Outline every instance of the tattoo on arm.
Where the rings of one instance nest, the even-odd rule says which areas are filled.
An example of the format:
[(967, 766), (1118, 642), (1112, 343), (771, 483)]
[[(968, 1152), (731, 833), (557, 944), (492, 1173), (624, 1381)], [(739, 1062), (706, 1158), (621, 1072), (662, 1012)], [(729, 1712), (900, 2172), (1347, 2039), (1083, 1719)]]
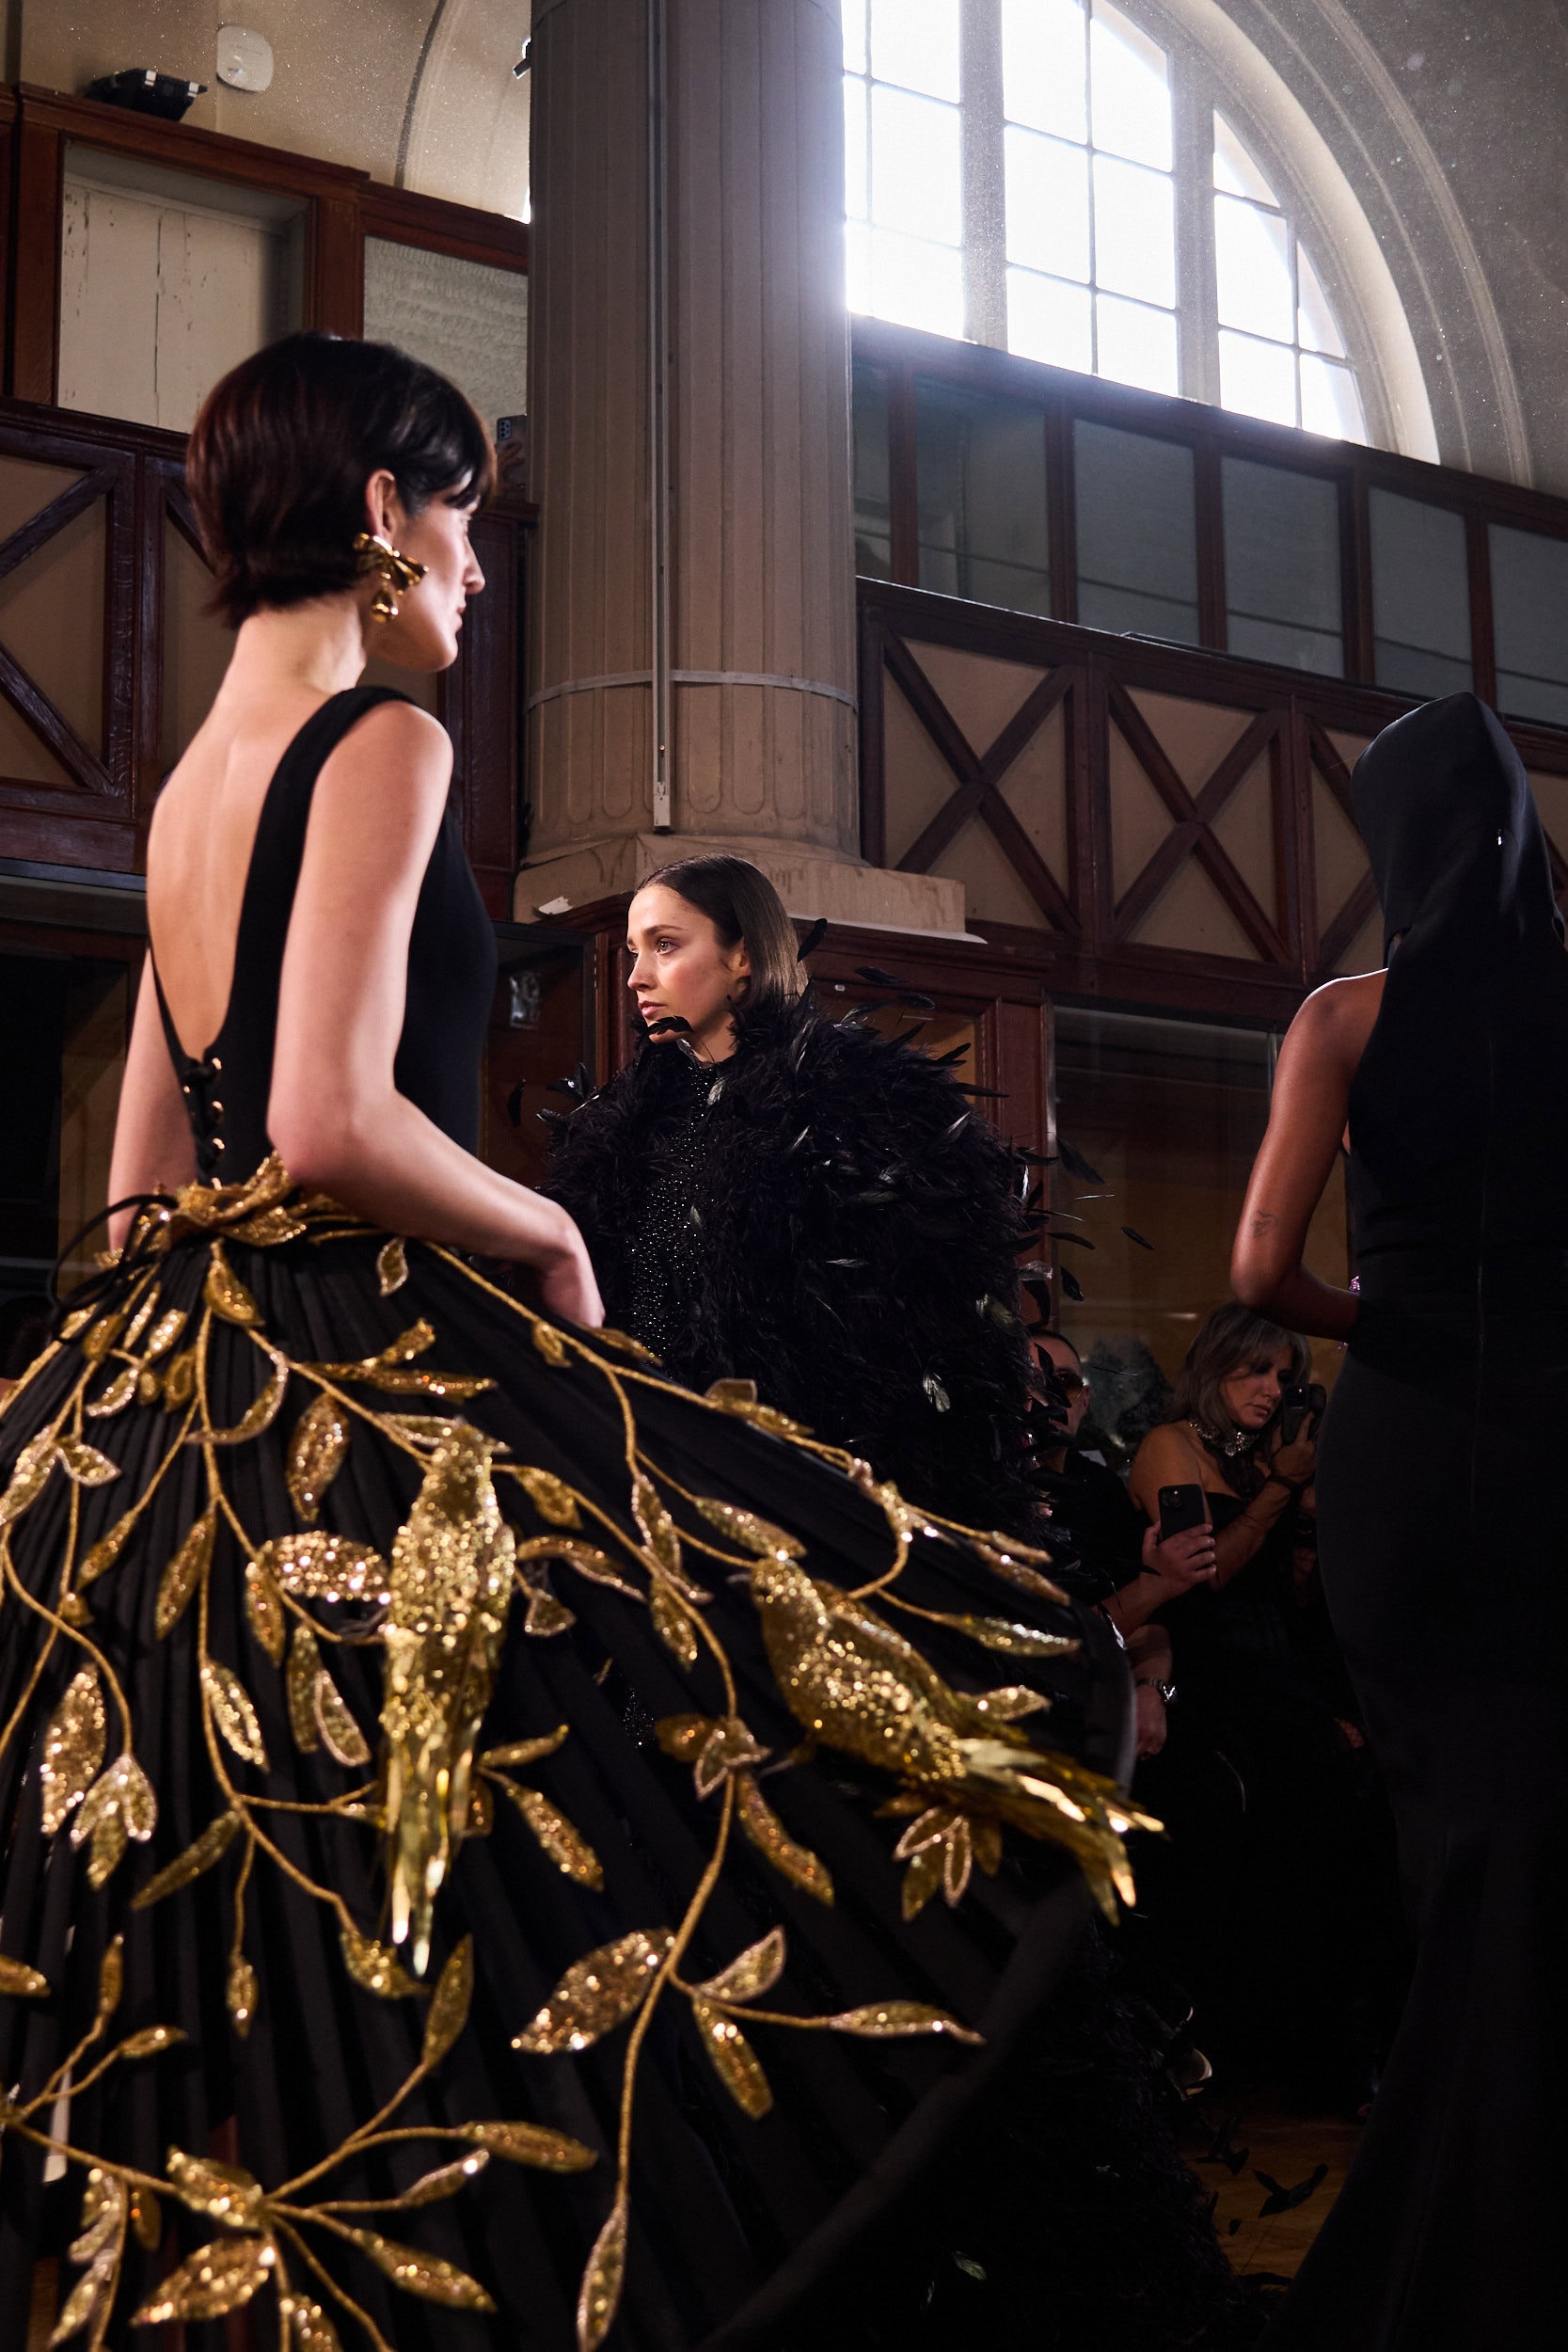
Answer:
[(1253, 1214), (1250, 1220), (1250, 1232), (1253, 1237), (1260, 1239), (1276, 1226), (1278, 1219), (1274, 1213), (1259, 1211)]

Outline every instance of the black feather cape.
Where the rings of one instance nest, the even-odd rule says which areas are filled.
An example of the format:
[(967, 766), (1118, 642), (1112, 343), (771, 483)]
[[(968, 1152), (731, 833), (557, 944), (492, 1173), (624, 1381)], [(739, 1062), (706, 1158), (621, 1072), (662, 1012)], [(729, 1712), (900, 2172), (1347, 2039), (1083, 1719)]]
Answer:
[[(1018, 1311), (1015, 1256), (1023, 1240), (1022, 1161), (974, 1111), (950, 1071), (855, 1016), (834, 1024), (807, 997), (781, 1011), (737, 1018), (738, 1046), (703, 1123), (699, 1212), (703, 1226), (688, 1320), (659, 1350), (672, 1375), (701, 1390), (719, 1377), (753, 1378), (761, 1396), (831, 1442), (848, 1445), (913, 1501), (978, 1527), (1026, 1533), (1039, 1511), (1026, 1425), (1031, 1367)], [(559, 1118), (547, 1189), (584, 1232), (610, 1324), (636, 1330), (632, 1257), (653, 1184), (683, 1130), (691, 1084), (689, 1048), (675, 1041), (642, 1044), (636, 1060), (574, 1113)]]

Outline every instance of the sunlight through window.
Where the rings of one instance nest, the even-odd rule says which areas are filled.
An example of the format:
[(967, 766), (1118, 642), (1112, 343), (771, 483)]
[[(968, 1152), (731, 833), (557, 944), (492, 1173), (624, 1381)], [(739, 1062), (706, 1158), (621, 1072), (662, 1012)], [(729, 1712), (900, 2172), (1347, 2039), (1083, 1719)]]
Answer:
[(1366, 440), (1362, 407), (1343, 342), (1321, 281), (1266, 178), (1225, 118), (1213, 116), (1213, 203), (1221, 402), (1228, 409), (1342, 439)]

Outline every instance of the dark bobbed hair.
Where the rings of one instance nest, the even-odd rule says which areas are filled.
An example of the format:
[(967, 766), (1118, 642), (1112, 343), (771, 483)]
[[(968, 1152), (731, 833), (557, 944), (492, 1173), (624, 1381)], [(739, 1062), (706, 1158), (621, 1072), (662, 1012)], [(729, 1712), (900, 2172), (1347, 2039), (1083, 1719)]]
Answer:
[(1212, 1311), (1189, 1346), (1175, 1388), (1176, 1417), (1194, 1421), (1203, 1429), (1218, 1435), (1235, 1427), (1220, 1393), (1224, 1382), (1244, 1368), (1261, 1365), (1283, 1346), (1291, 1351), (1290, 1385), (1305, 1381), (1311, 1359), (1306, 1339), (1233, 1299)]
[(213, 607), (234, 628), (259, 610), (284, 608), (352, 588), (357, 576), (353, 542), (365, 526), (365, 484), (381, 468), (392, 473), (404, 506), (416, 515), (436, 497), (462, 506), (478, 503), (493, 485), (496, 460), (487, 431), (466, 396), (437, 372), (389, 344), (359, 342), (313, 331), (285, 336), (243, 361), (218, 381), (202, 405), (189, 440), (185, 473), (202, 545), (214, 574)]
[(794, 926), (776, 889), (760, 869), (746, 859), (727, 854), (711, 854), (681, 860), (647, 877), (641, 886), (665, 885), (711, 920), (724, 947), (731, 948), (744, 941), (751, 968), (739, 1007), (748, 1017), (788, 1009), (802, 993), (805, 984)]

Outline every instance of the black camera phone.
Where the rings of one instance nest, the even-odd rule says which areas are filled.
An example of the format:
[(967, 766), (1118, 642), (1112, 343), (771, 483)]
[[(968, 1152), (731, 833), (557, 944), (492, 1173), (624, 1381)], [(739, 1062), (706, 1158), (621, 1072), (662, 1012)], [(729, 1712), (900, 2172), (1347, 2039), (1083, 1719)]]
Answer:
[(1326, 1391), (1321, 1384), (1292, 1386), (1284, 1392), (1280, 1413), (1280, 1442), (1287, 1446), (1296, 1442), (1306, 1423), (1310, 1422), (1309, 1436), (1315, 1437), (1326, 1405)]
[(1196, 1483), (1164, 1486), (1158, 1491), (1160, 1538), (1162, 1542), (1180, 1533), (1206, 1523), (1210, 1515), (1204, 1489)]

